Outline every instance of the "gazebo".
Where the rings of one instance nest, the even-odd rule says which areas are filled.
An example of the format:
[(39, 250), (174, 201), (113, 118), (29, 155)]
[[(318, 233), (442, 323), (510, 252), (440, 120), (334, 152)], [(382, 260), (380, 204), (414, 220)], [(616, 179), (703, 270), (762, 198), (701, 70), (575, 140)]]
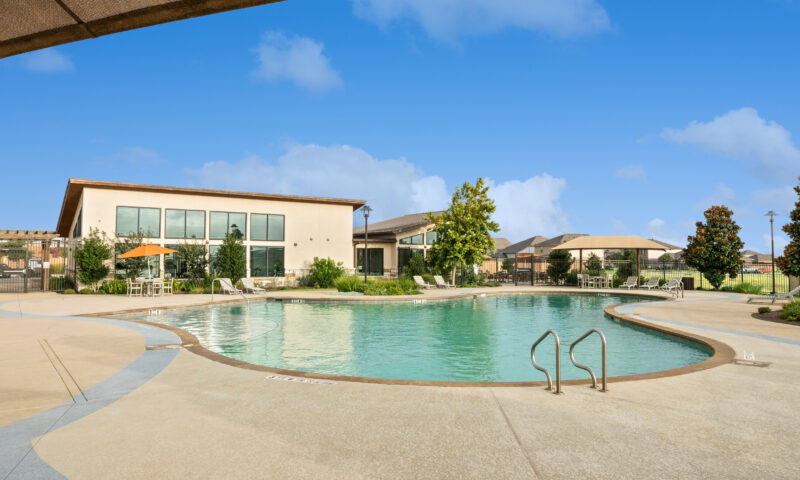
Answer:
[(665, 246), (657, 242), (637, 236), (581, 236), (553, 248), (553, 250), (579, 250), (579, 269), (582, 273), (583, 267), (583, 250), (604, 250), (611, 249), (636, 250), (636, 269), (637, 283), (640, 276), (640, 254), (641, 250), (668, 250)]

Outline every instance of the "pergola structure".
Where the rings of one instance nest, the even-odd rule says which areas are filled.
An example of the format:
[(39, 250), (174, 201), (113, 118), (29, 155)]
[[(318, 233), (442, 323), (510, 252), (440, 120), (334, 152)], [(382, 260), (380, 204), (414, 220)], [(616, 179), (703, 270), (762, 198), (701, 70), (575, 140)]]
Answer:
[(238, 9), (279, 2), (285, 0), (0, 0), (0, 58), (72, 42), (154, 25)]
[(0, 230), (0, 240), (15, 240), (38, 241), (48, 241), (59, 237), (58, 233), (54, 231), (32, 230)]
[(581, 236), (553, 248), (553, 250), (579, 250), (579, 269), (582, 273), (583, 265), (583, 250), (604, 250), (611, 249), (632, 250), (636, 250), (636, 261), (637, 283), (640, 276), (640, 250), (668, 250), (665, 246), (657, 242), (637, 236)]

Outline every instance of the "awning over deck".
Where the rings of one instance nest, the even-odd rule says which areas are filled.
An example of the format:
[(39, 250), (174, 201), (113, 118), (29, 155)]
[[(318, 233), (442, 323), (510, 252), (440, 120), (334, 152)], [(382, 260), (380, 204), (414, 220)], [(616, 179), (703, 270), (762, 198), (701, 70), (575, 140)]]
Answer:
[(654, 241), (637, 236), (581, 236), (553, 248), (553, 250), (590, 250), (613, 249), (659, 250), (668, 250), (665, 246)]

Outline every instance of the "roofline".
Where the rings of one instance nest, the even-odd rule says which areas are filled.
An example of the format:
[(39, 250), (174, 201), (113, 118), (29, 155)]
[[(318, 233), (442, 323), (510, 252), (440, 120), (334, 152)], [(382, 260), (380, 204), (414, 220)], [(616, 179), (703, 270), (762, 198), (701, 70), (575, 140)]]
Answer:
[[(324, 197), (299, 196), (222, 190), (164, 186), (116, 182), (99, 181), (84, 179), (69, 178), (67, 184), (57, 225), (56, 231), (63, 236), (68, 236), (69, 225), (65, 226), (63, 224), (66, 220), (65, 216), (70, 198), (70, 193), (77, 195), (82, 192), (84, 188), (91, 188), (113, 190), (136, 191), (154, 193), (163, 193), (181, 195), (215, 196), (220, 197), (278, 201), (352, 206), (354, 211), (366, 204), (365, 200)], [(77, 199), (74, 205), (69, 207), (77, 208)]]
[[(431, 225), (431, 222), (418, 222), (418, 223), (400, 226), (394, 228), (390, 228), (376, 229), (377, 230), (370, 229), (368, 233), (377, 235), (382, 234), (390, 233), (394, 234), (416, 229), (427, 225)], [(357, 236), (364, 236), (364, 232), (355, 232), (354, 228), (354, 238)], [(356, 227), (358, 228), (364, 228), (363, 227)]]

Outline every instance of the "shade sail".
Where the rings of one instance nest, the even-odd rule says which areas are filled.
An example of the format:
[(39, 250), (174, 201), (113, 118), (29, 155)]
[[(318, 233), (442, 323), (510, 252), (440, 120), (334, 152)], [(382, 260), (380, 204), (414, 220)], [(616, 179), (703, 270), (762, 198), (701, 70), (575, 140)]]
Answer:
[(134, 29), (237, 9), (278, 2), (283, 0), (0, 0), (0, 58), (71, 42), (92, 38)]
[(625, 249), (662, 250), (668, 249), (665, 246), (654, 241), (637, 236), (581, 236), (553, 248), (553, 250), (562, 250)]
[(140, 246), (118, 256), (118, 258), (129, 258), (153, 256), (164, 254), (174, 253), (178, 251), (171, 249), (152, 244), (142, 244)]

